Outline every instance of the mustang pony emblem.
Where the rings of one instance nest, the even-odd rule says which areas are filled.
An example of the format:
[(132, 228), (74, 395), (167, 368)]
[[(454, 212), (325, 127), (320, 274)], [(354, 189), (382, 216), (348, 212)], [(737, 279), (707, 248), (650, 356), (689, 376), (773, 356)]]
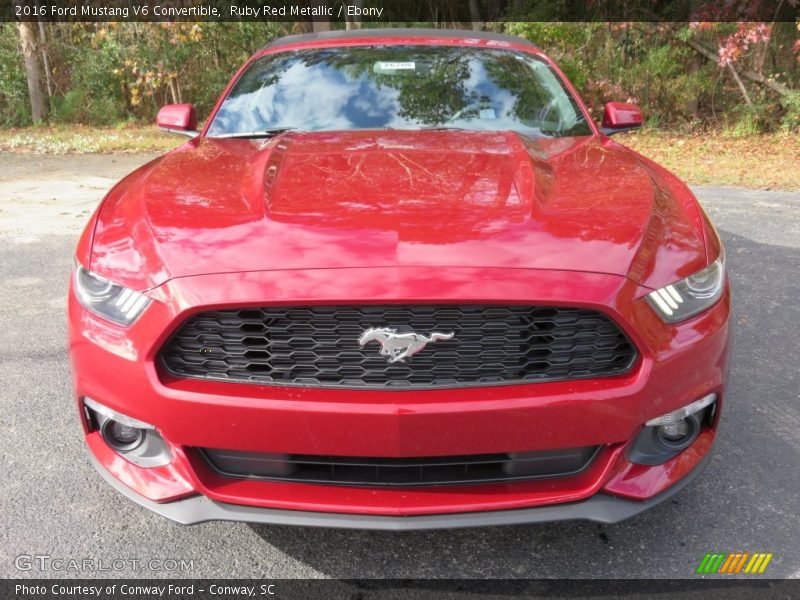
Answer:
[(399, 333), (394, 329), (383, 327), (381, 328), (371, 328), (365, 331), (359, 338), (359, 345), (363, 346), (372, 341), (378, 341), (381, 346), (380, 355), (389, 357), (388, 363), (401, 362), (423, 350), (428, 343), (444, 340), (449, 340), (454, 337), (454, 333), (431, 332), (430, 338), (414, 332), (406, 333)]

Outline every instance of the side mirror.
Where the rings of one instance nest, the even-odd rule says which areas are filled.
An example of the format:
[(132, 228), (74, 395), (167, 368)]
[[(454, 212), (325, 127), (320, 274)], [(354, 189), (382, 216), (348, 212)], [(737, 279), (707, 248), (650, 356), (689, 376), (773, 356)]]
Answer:
[(195, 137), (200, 134), (197, 130), (197, 121), (195, 109), (192, 104), (171, 104), (163, 107), (159, 110), (156, 121), (159, 128), (164, 131)]
[(605, 105), (601, 129), (601, 132), (606, 135), (611, 135), (640, 128), (643, 124), (643, 116), (640, 108), (635, 104), (616, 102), (610, 102)]

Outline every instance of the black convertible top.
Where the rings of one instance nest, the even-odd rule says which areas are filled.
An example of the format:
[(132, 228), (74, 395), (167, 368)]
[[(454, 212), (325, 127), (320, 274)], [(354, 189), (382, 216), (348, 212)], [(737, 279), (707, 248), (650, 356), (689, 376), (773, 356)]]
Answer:
[(527, 45), (539, 49), (536, 45), (521, 37), (498, 33), (472, 30), (408, 28), (367, 28), (365, 29), (343, 30), (330, 31), (307, 34), (292, 35), (279, 38), (266, 45), (263, 49), (272, 49), (287, 45), (309, 41), (321, 41), (340, 40), (374, 37), (401, 37), (406, 38), (410, 37), (431, 38), (462, 38), (500, 41)]

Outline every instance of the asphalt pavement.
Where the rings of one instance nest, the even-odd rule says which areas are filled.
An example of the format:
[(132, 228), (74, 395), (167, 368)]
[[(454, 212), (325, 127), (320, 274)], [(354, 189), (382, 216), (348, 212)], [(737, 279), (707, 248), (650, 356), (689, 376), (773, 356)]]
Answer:
[[(670, 501), (628, 521), (611, 526), (581, 522), (413, 533), (368, 532), (222, 523), (184, 527), (156, 516), (123, 498), (101, 480), (88, 462), (71, 396), (65, 337), (65, 298), (76, 238), (91, 211), (112, 183), (149, 158), (145, 156), (85, 156), (46, 157), (0, 154), (0, 382), (0, 577), (213, 577), (496, 578), (551, 577), (622, 578), (698, 577), (693, 572), (706, 552), (774, 552), (767, 574), (776, 577), (800, 577), (800, 385), (798, 381), (800, 323), (800, 193), (701, 187), (694, 190), (718, 227), (725, 243), (734, 294), (734, 347), (727, 404), (713, 458), (704, 475)], [(91, 561), (95, 571), (39, 569), (48, 559), (26, 560), (32, 555)], [(172, 570), (173, 562), (147, 565), (151, 559), (184, 561), (185, 570)]]

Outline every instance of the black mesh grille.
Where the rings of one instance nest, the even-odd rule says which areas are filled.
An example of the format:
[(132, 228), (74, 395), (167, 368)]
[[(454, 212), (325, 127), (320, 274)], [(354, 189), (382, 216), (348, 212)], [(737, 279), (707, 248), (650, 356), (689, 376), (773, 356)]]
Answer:
[(348, 457), (306, 455), (273, 454), (212, 449), (200, 449), (201, 454), (214, 470), (225, 476), (282, 481), (336, 485), (378, 486), (399, 487), (487, 483), (572, 476), (579, 473), (589, 466), (599, 451), (599, 446), (541, 451), (459, 456), (399, 458)]
[[(606, 376), (625, 372), (632, 365), (636, 352), (626, 337), (610, 318), (593, 310), (549, 307), (465, 305), (271, 307), (212, 311), (195, 315), (185, 322), (161, 351), (161, 360), (167, 371), (176, 376), (268, 384), (364, 388), (424, 388), (506, 384)], [(366, 329), (382, 326), (431, 336), (432, 332), (453, 333), (453, 338), (429, 343), (423, 350), (403, 362), (389, 363), (376, 340), (360, 346), (359, 338)]]

